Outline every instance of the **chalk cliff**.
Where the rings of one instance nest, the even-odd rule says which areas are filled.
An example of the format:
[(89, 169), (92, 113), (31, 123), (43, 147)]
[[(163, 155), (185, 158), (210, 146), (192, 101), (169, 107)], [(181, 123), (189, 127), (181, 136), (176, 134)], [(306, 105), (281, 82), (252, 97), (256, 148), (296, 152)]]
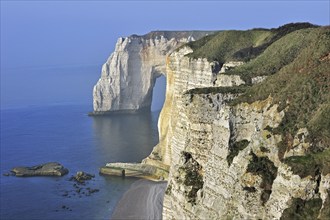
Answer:
[[(169, 80), (166, 101), (159, 122), (163, 137), (159, 145), (159, 150), (155, 149), (156, 153), (170, 168), (167, 191), (165, 196), (163, 215), (164, 219), (269, 219), (316, 218), (325, 219), (329, 218), (330, 171), (329, 144), (329, 128), (325, 130), (324, 142), (313, 141), (307, 127), (311, 130), (316, 129), (308, 123), (301, 123), (292, 114), (303, 105), (308, 105), (308, 101), (302, 103), (287, 99), (296, 88), (286, 91), (282, 98), (287, 101), (285, 107), (280, 107), (279, 94), (282, 88), (274, 89), (270, 92), (264, 89), (274, 83), (280, 88), (285, 83), (289, 86), (296, 85), (298, 79), (302, 85), (313, 83), (321, 78), (324, 82), (317, 85), (315, 89), (322, 93), (323, 98), (319, 106), (305, 107), (309, 112), (313, 108), (329, 108), (329, 74), (327, 70), (330, 66), (329, 28), (299, 30), (270, 45), (260, 56), (240, 66), (228, 73), (221, 71), (217, 73), (212, 72), (214, 64), (202, 59), (191, 59), (183, 54), (189, 53), (189, 47), (173, 53), (168, 57), (167, 76)], [(268, 72), (258, 72), (258, 69), (268, 64), (257, 65), (268, 56), (269, 62), (274, 62), (270, 57), (274, 58), (276, 47), (281, 48), (295, 37), (300, 45), (299, 52), (292, 54), (294, 61), (286, 61), (283, 57), (276, 62), (283, 62), (283, 70), (277, 71), (267, 80), (267, 75), (272, 75)], [(262, 96), (253, 90), (253, 83), (260, 83), (262, 90), (258, 91)], [(299, 124), (299, 128), (288, 131), (292, 120)], [(241, 70), (251, 71), (250, 77), (245, 77)], [(329, 127), (329, 117), (325, 117), (326, 122), (318, 121)], [(250, 84), (250, 88), (245, 91), (244, 84)], [(309, 63), (304, 60), (304, 56), (309, 57)], [(313, 71), (306, 72), (312, 65)], [(287, 73), (291, 74), (292, 79), (288, 79)], [(297, 49), (294, 45), (288, 51)], [(296, 99), (309, 95), (305, 93)], [(300, 80), (304, 76), (307, 83)], [(273, 63), (271, 67), (275, 68), (277, 64)], [(285, 78), (285, 82), (281, 82), (281, 77)], [(251, 100), (252, 95), (259, 96)], [(308, 115), (307, 111), (299, 113)], [(314, 52), (310, 51), (318, 45)], [(306, 121), (312, 119), (305, 116)]]
[(157, 165), (158, 160), (159, 161), (167, 166), (172, 166), (172, 150), (173, 143), (171, 143), (175, 130), (178, 125), (178, 121), (181, 117), (181, 109), (179, 109), (182, 101), (181, 96), (187, 91), (191, 89), (218, 86), (228, 87), (234, 85), (239, 85), (244, 84), (244, 81), (240, 79), (240, 77), (236, 75), (228, 75), (218, 74), (214, 71), (214, 67), (219, 64), (216, 62), (210, 62), (203, 58), (192, 60), (188, 57), (185, 56), (193, 51), (188, 47), (184, 47), (181, 49), (174, 52), (166, 58), (167, 66), (166, 72), (167, 74), (166, 97), (165, 102), (159, 117), (159, 133), (160, 137), (159, 144), (154, 149), (150, 156), (142, 162)]
[[(177, 110), (179, 114), (170, 144), (171, 148), (171, 162), (168, 186), (165, 197), (163, 215), (165, 219), (223, 219), (227, 218), (246, 219), (279, 219), (295, 199), (316, 203), (317, 203), (318, 212), (329, 198), (330, 174), (317, 172), (303, 178), (293, 173), (289, 166), (281, 161), (279, 157), (279, 150), (277, 146), (281, 141), (281, 135), (274, 134), (267, 129), (275, 129), (281, 122), (284, 116), (284, 111), (278, 112), (277, 105), (272, 105), (272, 98), (250, 104), (244, 103), (233, 107), (226, 105), (226, 101), (233, 99), (236, 95), (229, 91), (216, 94), (200, 94), (188, 93), (183, 96)], [(299, 140), (299, 132), (293, 142), (310, 145)]]
[(166, 74), (165, 59), (168, 54), (181, 45), (190, 41), (198, 39), (214, 32), (200, 31), (184, 31), (180, 32), (170, 31), (157, 31), (142, 36), (134, 35), (123, 38), (119, 38), (116, 44), (115, 50), (102, 67), (101, 77), (93, 89), (93, 104), (95, 114), (100, 113), (118, 111), (137, 111), (146, 109), (150, 109), (152, 96), (152, 92), (156, 78), (162, 74)]
[(176, 49), (172, 48), (164, 61), (163, 70), (167, 79), (166, 98), (158, 123), (160, 139), (150, 156), (143, 160), (141, 165), (108, 164), (107, 168), (133, 167), (134, 172), (141, 166), (140, 174), (146, 174), (153, 178), (165, 178), (168, 182), (164, 200), (163, 219), (307, 219), (330, 219), (330, 115), (330, 79), (329, 75), (330, 63), (330, 27), (318, 27), (304, 23), (286, 25), (276, 29), (256, 29), (245, 31), (224, 31), (205, 37)]

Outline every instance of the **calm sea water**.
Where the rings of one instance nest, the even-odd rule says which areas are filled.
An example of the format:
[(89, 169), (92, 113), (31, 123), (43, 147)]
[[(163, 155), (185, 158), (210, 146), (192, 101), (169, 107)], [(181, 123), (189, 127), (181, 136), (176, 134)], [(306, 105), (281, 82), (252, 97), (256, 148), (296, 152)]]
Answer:
[[(123, 194), (136, 179), (128, 178), (102, 176), (98, 175), (98, 168), (109, 162), (139, 162), (151, 152), (152, 148), (158, 141), (157, 123), (159, 112), (151, 113), (111, 116), (89, 117), (85, 114), (93, 108), (87, 105), (50, 105), (49, 106), (2, 110), (1, 109), (1, 214), (0, 219), (109, 219), (115, 206)], [(52, 161), (59, 162), (69, 169), (69, 174), (62, 177), (38, 177), (20, 178), (12, 176), (7, 177), (2, 175), (16, 166), (30, 166)], [(88, 182), (85, 187), (101, 190), (89, 196), (75, 193), (74, 183), (68, 180), (70, 176), (80, 170), (97, 175), (94, 179)], [(62, 196), (66, 191), (70, 196)], [(63, 209), (62, 206), (69, 207)]]

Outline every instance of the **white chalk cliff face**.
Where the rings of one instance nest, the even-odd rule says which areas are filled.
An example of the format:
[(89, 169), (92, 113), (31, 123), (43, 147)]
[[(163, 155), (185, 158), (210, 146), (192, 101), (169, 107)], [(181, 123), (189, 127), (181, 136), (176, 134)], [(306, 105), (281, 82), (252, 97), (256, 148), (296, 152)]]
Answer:
[[(142, 163), (169, 171), (169, 175), (163, 175), (168, 181), (163, 208), (163, 219), (279, 219), (285, 215), (285, 210), (302, 201), (304, 207), (311, 203), (318, 206), (320, 211), (329, 205), (330, 174), (319, 172), (314, 175), (299, 176), (281, 159), (295, 155), (305, 155), (310, 145), (307, 141), (308, 131), (304, 128), (299, 130), (293, 140), (294, 148), (282, 153), (278, 146), (282, 140), (282, 136), (271, 131), (278, 127), (285, 115), (285, 109), (279, 112), (276, 104), (272, 103), (272, 97), (249, 104), (243, 103), (229, 106), (228, 102), (241, 94), (232, 88), (246, 83), (237, 75), (225, 75), (226, 67), (232, 68), (243, 63), (228, 62), (219, 69), (214, 67), (219, 64), (202, 58), (192, 59), (184, 55), (193, 52), (190, 48), (185, 46), (177, 50), (173, 50), (183, 42), (175, 39), (168, 40), (164, 38), (145, 40), (133, 37), (119, 40), (115, 51), (103, 67), (102, 76), (94, 90), (94, 111), (110, 111), (132, 109), (139, 109), (150, 106), (150, 99), (155, 78), (161, 74), (166, 74), (167, 82), (165, 102), (159, 118), (158, 126), (160, 138), (159, 143)], [(259, 83), (267, 77), (259, 76), (252, 79), (252, 83)], [(211, 87), (217, 87), (217, 90), (210, 91)]]
[[(167, 62), (166, 71), (167, 76), (166, 95), (165, 102), (159, 117), (158, 126), (160, 138), (159, 143), (154, 149), (150, 156), (142, 162), (157, 165), (158, 160), (167, 166), (171, 166), (173, 160), (172, 156), (173, 150), (173, 145), (172, 141), (176, 127), (178, 126), (178, 121), (181, 117), (181, 109), (178, 109), (182, 103), (181, 96), (189, 89), (217, 86), (222, 86), (226, 87), (234, 85), (240, 85), (245, 83), (236, 75), (228, 76), (216, 73), (212, 71), (215, 64), (217, 63), (211, 63), (205, 59), (192, 60), (184, 55), (191, 53), (192, 51), (189, 47), (185, 47), (177, 51), (173, 52), (170, 56), (167, 57), (166, 64)], [(227, 80), (223, 80), (224, 77)]]
[[(329, 196), (330, 174), (301, 177), (293, 173), (289, 166), (280, 160), (281, 154), (277, 146), (281, 140), (281, 135), (273, 134), (270, 130), (278, 126), (285, 114), (284, 110), (277, 113), (277, 105), (273, 105), (271, 96), (267, 99), (250, 104), (244, 103), (234, 106), (229, 106), (226, 102), (237, 97), (239, 93), (219, 89), (219, 92), (208, 92), (198, 88), (219, 86), (225, 88), (245, 84), (237, 75), (225, 75), (212, 72), (214, 63), (210, 63), (205, 59), (192, 60), (183, 55), (191, 52), (189, 48), (184, 48), (171, 54), (167, 59), (167, 87), (166, 100), (158, 122), (161, 135), (160, 143), (145, 162), (156, 165), (149, 160), (158, 159), (169, 166), (168, 186), (164, 200), (163, 219), (224, 219), (228, 218), (243, 219), (279, 219), (297, 198), (306, 201), (318, 201), (324, 207)], [(309, 145), (299, 138), (295, 137), (296, 147), (284, 155), (303, 155)], [(302, 129), (299, 134), (309, 135), (306, 129)], [(252, 80), (257, 83), (263, 80)]]
[(167, 55), (182, 44), (200, 37), (208, 33), (201, 32), (197, 33), (189, 32), (182, 32), (176, 37), (174, 32), (166, 32), (164, 33), (152, 32), (147, 35), (141, 36), (134, 35), (124, 38), (119, 38), (114, 51), (103, 66), (102, 69), (101, 77), (93, 89), (93, 100), (94, 112), (119, 111), (137, 111), (145, 109), (150, 109), (152, 98), (152, 92), (156, 78), (162, 74), (166, 75), (166, 71), (165, 59)]

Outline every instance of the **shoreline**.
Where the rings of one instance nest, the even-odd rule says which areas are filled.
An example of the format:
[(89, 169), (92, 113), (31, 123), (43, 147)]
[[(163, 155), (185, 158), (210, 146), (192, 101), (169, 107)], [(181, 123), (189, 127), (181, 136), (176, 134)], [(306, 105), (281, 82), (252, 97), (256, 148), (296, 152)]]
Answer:
[(122, 109), (118, 110), (100, 111), (96, 111), (88, 112), (87, 115), (91, 117), (104, 116), (114, 116), (118, 115), (133, 114), (149, 113), (153, 111), (151, 111), (151, 106), (147, 106), (139, 109)]
[(167, 181), (161, 181), (157, 182), (149, 180), (144, 179), (140, 179), (133, 183), (129, 190), (124, 193), (123, 197), (119, 201), (116, 206), (112, 214), (110, 219), (114, 220), (117, 219), (162, 219), (162, 215), (163, 203), (164, 196), (167, 185)]

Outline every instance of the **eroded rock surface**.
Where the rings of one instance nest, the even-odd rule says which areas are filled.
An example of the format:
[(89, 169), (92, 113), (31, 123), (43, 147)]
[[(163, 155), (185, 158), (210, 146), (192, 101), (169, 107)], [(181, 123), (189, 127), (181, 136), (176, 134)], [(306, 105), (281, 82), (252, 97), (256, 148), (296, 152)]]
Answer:
[(50, 162), (48, 163), (47, 163), (30, 167), (16, 167), (12, 169), (12, 172), (18, 177), (38, 176), (62, 176), (68, 173), (69, 171), (59, 163), (55, 162)]

